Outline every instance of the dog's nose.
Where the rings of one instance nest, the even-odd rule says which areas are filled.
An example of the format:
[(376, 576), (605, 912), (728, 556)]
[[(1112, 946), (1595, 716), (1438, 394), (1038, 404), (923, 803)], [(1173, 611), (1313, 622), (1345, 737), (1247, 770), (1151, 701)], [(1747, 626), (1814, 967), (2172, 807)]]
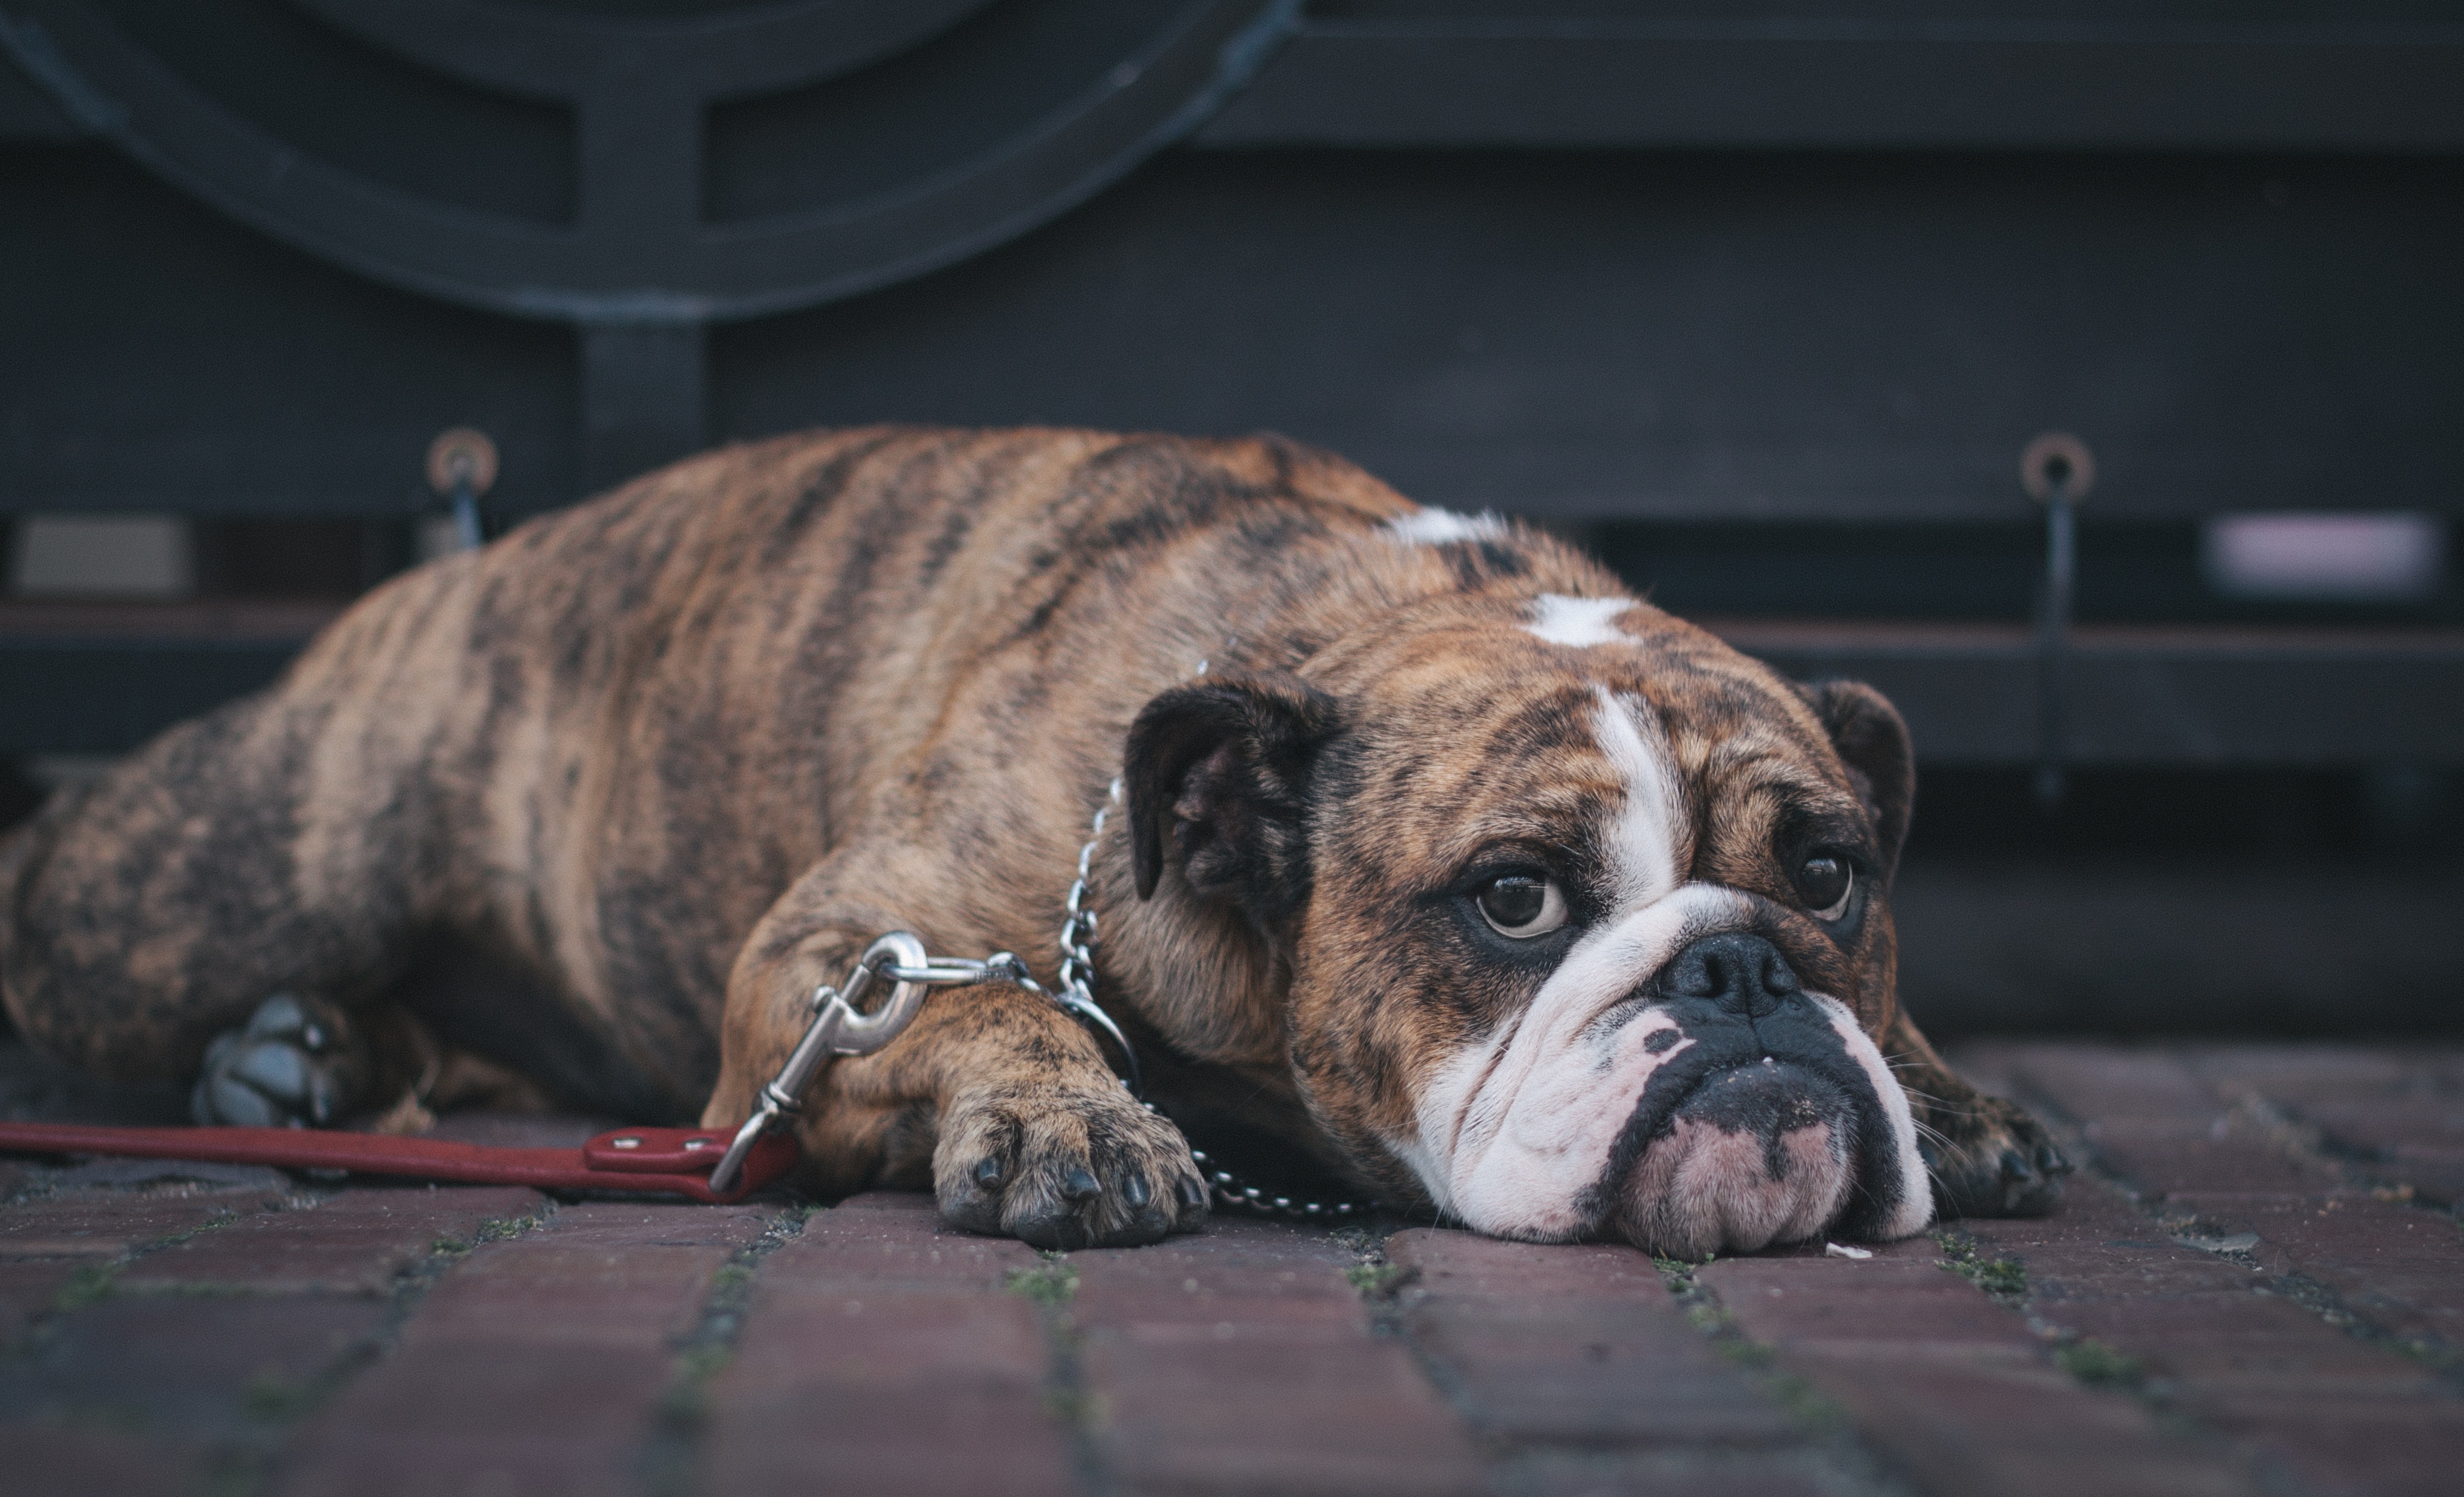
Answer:
[(1802, 997), (1802, 987), (1783, 955), (1769, 940), (1739, 932), (1705, 936), (1683, 948), (1662, 972), (1658, 986), (1667, 997), (1705, 999), (1749, 1023), (1777, 1012), (1783, 1004)]

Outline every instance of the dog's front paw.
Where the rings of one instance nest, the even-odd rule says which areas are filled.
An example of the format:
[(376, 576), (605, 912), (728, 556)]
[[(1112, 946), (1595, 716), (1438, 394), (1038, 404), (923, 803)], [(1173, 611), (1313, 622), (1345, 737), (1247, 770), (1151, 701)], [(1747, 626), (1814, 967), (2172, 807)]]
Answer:
[(2060, 1201), (2064, 1178), (2075, 1167), (2041, 1126), (2018, 1106), (1997, 1097), (1979, 1097), (1974, 1108), (1932, 1120), (1941, 1136), (1924, 1136), (1920, 1146), (1933, 1178), (1939, 1218), (2037, 1216), (2050, 1213)]
[(243, 1028), (223, 1033), (210, 1044), (192, 1095), (192, 1112), (199, 1125), (325, 1127), (341, 1118), (355, 1104), (366, 1068), (351, 1044), (347, 1021), (328, 1003), (285, 993), (265, 1000)]
[(1184, 1137), (1171, 1122), (1148, 1111), (1123, 1091), (1047, 1086), (963, 1098), (944, 1114), (935, 1158), (935, 1191), (944, 1220), (969, 1231), (1012, 1236), (1046, 1250), (1137, 1245), (1198, 1227), (1207, 1214), (1206, 1192)]

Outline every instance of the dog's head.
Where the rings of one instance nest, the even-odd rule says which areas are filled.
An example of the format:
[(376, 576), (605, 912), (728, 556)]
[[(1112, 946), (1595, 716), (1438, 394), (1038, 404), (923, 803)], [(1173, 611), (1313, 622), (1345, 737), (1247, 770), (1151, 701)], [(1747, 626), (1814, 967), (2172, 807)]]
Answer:
[(1412, 605), (1310, 657), (1298, 672), (1219, 672), (1160, 695), (1141, 714), (1129, 741), (1130, 837), (1141, 896), (1167, 878), (1256, 936), (1255, 970), (1274, 973), (1283, 1046), (1310, 1113), (1358, 1174), (1400, 1200), (1419, 1196), (1477, 1230), (1537, 1241), (1609, 1236), (1684, 1257), (1834, 1233), (1889, 1239), (1922, 1228), (1932, 1207), (1906, 1099), (1876, 1045), (1894, 1012), (1894, 936), (1885, 892), (1908, 819), (1913, 781), (1906, 731), (1886, 700), (1861, 685), (1793, 686), (1704, 632), (1625, 596), (1505, 595), (1482, 588)]

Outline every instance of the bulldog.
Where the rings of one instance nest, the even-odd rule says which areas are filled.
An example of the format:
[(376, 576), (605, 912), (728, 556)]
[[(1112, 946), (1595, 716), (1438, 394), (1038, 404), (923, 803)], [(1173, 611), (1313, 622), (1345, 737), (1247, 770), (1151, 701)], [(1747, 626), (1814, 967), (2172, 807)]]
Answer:
[(1861, 684), (1797, 685), (1636, 597), (1606, 570), (1535, 529), (1418, 507), (1355, 467), (1283, 440), (880, 429), (797, 436), (711, 452), (396, 579), (350, 608), (270, 690), (174, 728), (92, 783), (62, 793), (0, 848), (0, 982), (14, 1025), (43, 1050), (113, 1079), (195, 1078), (200, 1120), (402, 1126), (472, 1099), (564, 1104), (641, 1121), (737, 1125), (807, 1026), (812, 996), (886, 931), (917, 932), (936, 956), (1017, 952), (1046, 982), (1089, 822), (1117, 797), (1086, 858), (1103, 1006), (1148, 1061), (1151, 1108), (1117, 1079), (1105, 1046), (1038, 987), (1006, 980), (935, 991), (894, 1044), (824, 1068), (795, 1118), (805, 1189), (932, 1188), (948, 1222), (1052, 1247), (1143, 1244), (1200, 1223), (1211, 1196), (1181, 1128), (1235, 1134), (1406, 1211), (1520, 1240), (1613, 1239), (1684, 1258), (1817, 1237), (1902, 1238), (1940, 1215), (2046, 1211), (2070, 1166), (2034, 1121), (1947, 1070), (1896, 1002), (1889, 888), (1914, 793), (1909, 737), (1888, 702)]

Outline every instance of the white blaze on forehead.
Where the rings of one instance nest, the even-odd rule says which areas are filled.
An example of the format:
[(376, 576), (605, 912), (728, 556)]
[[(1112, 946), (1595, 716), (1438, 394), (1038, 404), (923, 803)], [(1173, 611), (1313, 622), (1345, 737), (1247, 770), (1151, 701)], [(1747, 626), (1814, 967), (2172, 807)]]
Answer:
[(1681, 829), (1685, 826), (1678, 777), (1656, 715), (1638, 698), (1611, 693), (1605, 687), (1595, 686), (1595, 742), (1624, 784), (1624, 800), (1612, 830), (1611, 844), (1618, 911), (1641, 906), (1671, 892), (1680, 882), (1679, 861)]
[(1638, 605), (1631, 598), (1581, 598), (1546, 593), (1535, 601), (1533, 616), (1528, 627), (1529, 633), (1552, 644), (1579, 648), (1606, 645), (1636, 645), (1635, 638), (1615, 627), (1614, 619)]
[(1433, 545), (1455, 541), (1503, 539), (1507, 533), (1506, 525), (1494, 513), (1485, 512), (1470, 517), (1441, 508), (1426, 508), (1387, 521), (1384, 528), (1391, 537), (1405, 543)]

